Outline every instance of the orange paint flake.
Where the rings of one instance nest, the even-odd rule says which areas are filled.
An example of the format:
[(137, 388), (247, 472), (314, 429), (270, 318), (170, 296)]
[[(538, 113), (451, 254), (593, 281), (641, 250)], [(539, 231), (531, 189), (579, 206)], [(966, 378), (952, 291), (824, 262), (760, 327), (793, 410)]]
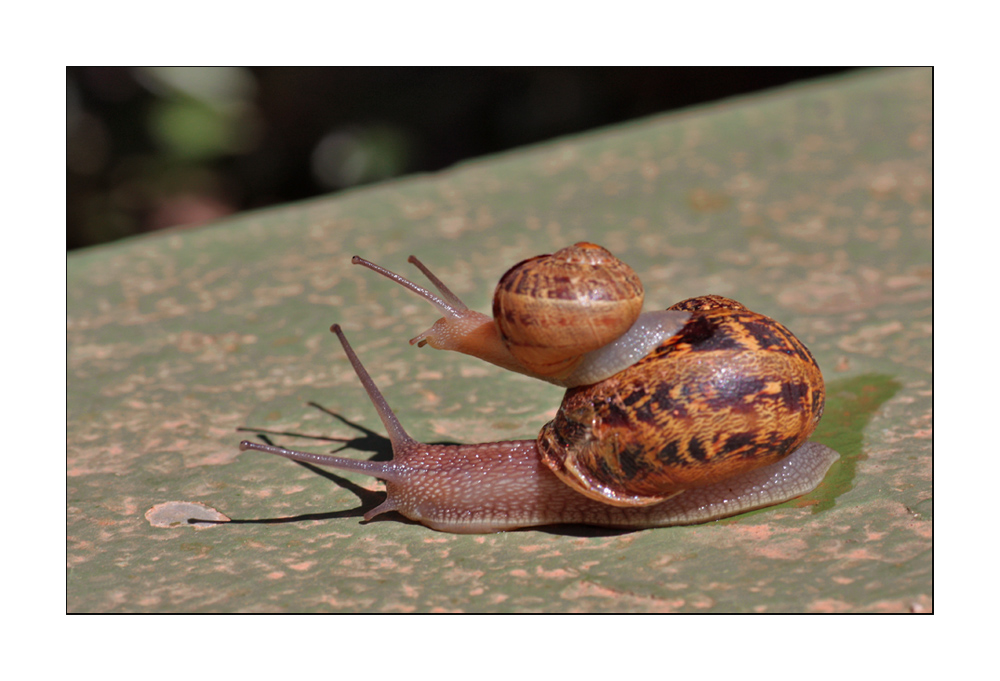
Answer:
[(547, 578), (566, 579), (574, 576), (573, 573), (567, 570), (559, 568), (549, 571), (545, 571), (540, 566), (536, 568), (535, 573), (538, 576)]
[(811, 604), (809, 609), (814, 612), (833, 613), (846, 611), (851, 609), (851, 605), (843, 601), (836, 599), (823, 599), (821, 600), (815, 601)]

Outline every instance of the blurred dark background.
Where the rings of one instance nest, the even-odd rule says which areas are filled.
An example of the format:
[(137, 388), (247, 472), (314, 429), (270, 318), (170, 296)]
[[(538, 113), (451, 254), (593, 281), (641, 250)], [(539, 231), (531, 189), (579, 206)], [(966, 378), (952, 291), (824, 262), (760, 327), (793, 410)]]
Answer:
[(237, 67), (187, 68), (72, 67), (67, 70), (67, 248), (74, 249), (173, 226), (203, 224), (239, 211), (296, 200), (411, 173), (443, 169), (459, 161), (660, 112), (848, 70), (842, 67), (498, 68), (361, 68)]

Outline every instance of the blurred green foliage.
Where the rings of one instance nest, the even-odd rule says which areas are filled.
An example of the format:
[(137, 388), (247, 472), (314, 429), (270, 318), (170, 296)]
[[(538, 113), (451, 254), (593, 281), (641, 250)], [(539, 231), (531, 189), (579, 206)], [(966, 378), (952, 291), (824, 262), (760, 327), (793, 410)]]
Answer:
[(407, 68), (74, 67), (67, 70), (67, 248), (74, 249), (166, 227), (207, 223), (238, 211), (291, 201), (410, 173), (437, 170), (466, 159), (659, 112), (844, 70), (833, 68)]

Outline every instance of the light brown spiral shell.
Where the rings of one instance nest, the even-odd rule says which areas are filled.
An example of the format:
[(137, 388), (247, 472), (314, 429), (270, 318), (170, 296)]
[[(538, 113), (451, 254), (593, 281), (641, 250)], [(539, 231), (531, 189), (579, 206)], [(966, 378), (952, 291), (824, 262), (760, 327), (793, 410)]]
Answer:
[(630, 328), (641, 312), (644, 288), (635, 272), (605, 249), (592, 243), (581, 242), (548, 255), (534, 257), (517, 264), (505, 273), (498, 284), (494, 297), (493, 314), (501, 336), (515, 358), (539, 375), (559, 377), (571, 373), (583, 354), (601, 347), (617, 338)]

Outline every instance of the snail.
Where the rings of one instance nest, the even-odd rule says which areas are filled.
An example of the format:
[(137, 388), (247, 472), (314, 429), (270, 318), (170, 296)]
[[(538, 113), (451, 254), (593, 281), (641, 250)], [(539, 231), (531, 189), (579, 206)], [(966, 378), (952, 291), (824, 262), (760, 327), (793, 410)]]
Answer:
[[(308, 453), (244, 441), (240, 449), (262, 451), (301, 461), (370, 475), (386, 481), (387, 500), (364, 515), (366, 521), (392, 510), (437, 530), (462, 533), (493, 532), (532, 526), (572, 523), (634, 529), (703, 522), (786, 501), (815, 489), (839, 454), (808, 439), (822, 415), (825, 394), (822, 375), (811, 353), (783, 325), (722, 296), (701, 296), (683, 301), (662, 312), (641, 313), (643, 289), (633, 271), (598, 245), (582, 243), (518, 263), (501, 278), (494, 299), (494, 318), (470, 310), (414, 256), (409, 258), (439, 290), (441, 298), (387, 270), (355, 256), (354, 261), (391, 278), (434, 304), (445, 316), (410, 343), (459, 351), (568, 388), (556, 417), (532, 440), (463, 445), (430, 445), (417, 442), (408, 435), (369, 376), (338, 325), (332, 327), (387, 430), (394, 451), (391, 462), (375, 462)], [(541, 340), (524, 331), (524, 326), (542, 330)]]

